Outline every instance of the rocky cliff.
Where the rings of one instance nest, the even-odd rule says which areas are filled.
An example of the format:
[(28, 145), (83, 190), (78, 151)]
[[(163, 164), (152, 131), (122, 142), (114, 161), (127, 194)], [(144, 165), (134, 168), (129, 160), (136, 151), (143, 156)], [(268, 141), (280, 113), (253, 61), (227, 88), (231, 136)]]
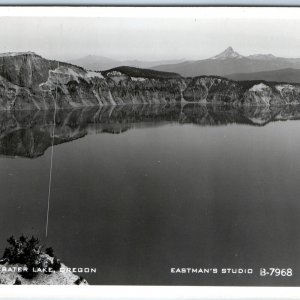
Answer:
[(195, 102), (199, 102), (217, 104), (248, 105), (261, 105), (266, 106), (273, 105), (300, 104), (300, 86), (295, 84), (279, 83), (260, 81), (241, 81), (239, 82), (220, 77), (206, 76), (202, 76), (193, 78), (187, 87), (183, 92), (183, 98), (188, 101)]
[(129, 67), (120, 67), (102, 72), (88, 71), (80, 67), (66, 63), (45, 59), (31, 52), (24, 53), (12, 53), (0, 55), (0, 109), (4, 110), (33, 109), (40, 110), (58, 108), (71, 108), (127, 104), (158, 104), (196, 102), (218, 104), (247, 105), (260, 105), (267, 106), (272, 105), (295, 104), (300, 103), (300, 86), (295, 84), (264, 82), (266, 81), (233, 81), (225, 78), (214, 76), (203, 76), (192, 78), (183, 78), (179, 74)]

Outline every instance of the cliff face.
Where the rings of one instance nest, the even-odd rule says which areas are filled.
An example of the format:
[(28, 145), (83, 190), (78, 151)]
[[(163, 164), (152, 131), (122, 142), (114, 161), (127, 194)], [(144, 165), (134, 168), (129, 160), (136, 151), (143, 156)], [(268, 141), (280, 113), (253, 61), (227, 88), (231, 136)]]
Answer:
[(119, 71), (114, 70), (106, 73), (104, 73), (108, 89), (112, 97), (113, 101), (117, 104), (162, 104), (180, 102), (182, 99), (182, 92), (184, 89), (186, 84), (183, 78), (157, 78), (137, 77), (133, 77), (127, 74), (125, 74)]
[(247, 105), (260, 105), (267, 106), (272, 105), (295, 104), (300, 103), (300, 86), (295, 84), (283, 84), (260, 81), (250, 81), (238, 82), (215, 76), (203, 76), (192, 78), (184, 78), (177, 74), (129, 67), (120, 67), (103, 72), (94, 72), (85, 70), (80, 67), (65, 63), (45, 59), (33, 53), (27, 52), (0, 56), (0, 110), (35, 109), (40, 110), (58, 108), (71, 108), (127, 104), (160, 104), (184, 102), (194, 102), (218, 104)]
[(8, 110), (13, 109), (46, 109), (54, 107), (54, 103), (56, 87), (62, 87), (69, 82), (73, 78), (65, 73), (64, 77), (68, 76), (68, 79), (63, 82), (59, 82), (61, 73), (74, 68), (78, 73), (86, 73), (83, 69), (67, 64), (45, 59), (31, 52), (26, 52), (0, 56), (0, 109), (4, 109)]
[(49, 70), (57, 67), (58, 63), (54, 61), (47, 60), (31, 52), (27, 52), (29, 53), (24, 53), (0, 56), (0, 75), (10, 83), (18, 86), (27, 88), (32, 89), (38, 88), (39, 84), (46, 81), (48, 77)]
[(261, 105), (266, 106), (273, 105), (300, 104), (300, 86), (295, 84), (283, 84), (261, 81), (245, 81), (238, 82), (219, 77), (208, 76), (194, 77), (183, 93), (184, 99), (188, 101), (218, 104), (247, 105)]

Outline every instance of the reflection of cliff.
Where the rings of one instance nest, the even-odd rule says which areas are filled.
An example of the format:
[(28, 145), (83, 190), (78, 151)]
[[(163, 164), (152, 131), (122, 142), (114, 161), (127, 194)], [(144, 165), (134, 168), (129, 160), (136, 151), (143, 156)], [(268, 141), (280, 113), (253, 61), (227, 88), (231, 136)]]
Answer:
[[(55, 135), (54, 142), (56, 145), (62, 143), (69, 142), (76, 139), (81, 138), (90, 133), (105, 133), (118, 134), (135, 127), (159, 126), (159, 123), (172, 122), (197, 124), (203, 126), (212, 126), (230, 124), (234, 123), (261, 126), (273, 121), (300, 119), (300, 107), (296, 106), (270, 107), (246, 107), (234, 108), (226, 106), (214, 106), (194, 105), (191, 104), (183, 106), (177, 105), (169, 106), (144, 105), (108, 106), (71, 110), (57, 110), (56, 115)], [(42, 155), (52, 142), (53, 115), (55, 111), (50, 110), (46, 111), (0, 111), (0, 154), (7, 156), (17, 156), (33, 158)]]

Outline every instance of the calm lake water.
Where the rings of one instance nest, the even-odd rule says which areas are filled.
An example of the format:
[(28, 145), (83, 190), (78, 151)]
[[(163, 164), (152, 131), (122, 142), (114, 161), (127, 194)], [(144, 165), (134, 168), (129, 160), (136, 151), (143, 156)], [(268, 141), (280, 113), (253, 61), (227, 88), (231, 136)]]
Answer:
[[(39, 237), (43, 244), (53, 247), (57, 256), (69, 267), (88, 267), (97, 268), (97, 274), (83, 274), (90, 284), (199, 285), (300, 285), (300, 120), (300, 107), (270, 108), (244, 108), (189, 106), (126, 106), (67, 111), (57, 111), (56, 117), (51, 195), (48, 234), (45, 238), (53, 112), (0, 112), (0, 188), (1, 192), (0, 211), (0, 251), (3, 252), (8, 236), (31, 235)], [(202, 268), (254, 268), (254, 275), (209, 274), (172, 274), (169, 269), (185, 267)], [(268, 267), (293, 268), (293, 277), (259, 276), (259, 269)]]

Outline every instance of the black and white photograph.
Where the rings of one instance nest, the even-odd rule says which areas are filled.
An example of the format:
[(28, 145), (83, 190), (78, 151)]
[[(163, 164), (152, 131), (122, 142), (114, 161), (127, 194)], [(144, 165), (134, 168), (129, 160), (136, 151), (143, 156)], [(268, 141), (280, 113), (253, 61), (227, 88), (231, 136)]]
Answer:
[(212, 7), (178, 8), (173, 15), (162, 8), (151, 8), (156, 13), (147, 15), (148, 8), (132, 9), (130, 14), (96, 14), (101, 8), (86, 7), (90, 15), (24, 16), (11, 13), (19, 8), (11, 8), (8, 15), (0, 15), (0, 285), (186, 286), (231, 286), (300, 287), (300, 8)]

